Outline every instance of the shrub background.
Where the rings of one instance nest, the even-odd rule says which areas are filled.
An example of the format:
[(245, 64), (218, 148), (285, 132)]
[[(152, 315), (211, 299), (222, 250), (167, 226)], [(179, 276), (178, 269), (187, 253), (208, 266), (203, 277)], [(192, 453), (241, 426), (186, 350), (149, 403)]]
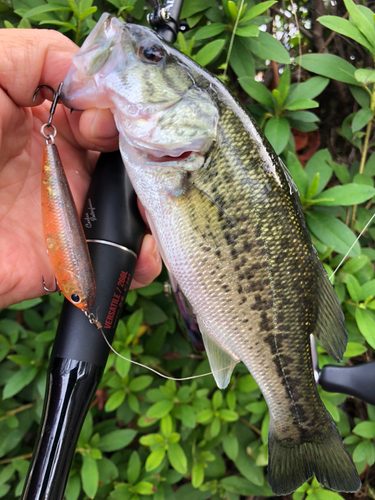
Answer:
[[(297, 185), (311, 236), (326, 269), (330, 275), (375, 212), (374, 202), (375, 157), (373, 127), (375, 103), (374, 83), (375, 29), (371, 1), (355, 5), (352, 0), (332, 2), (326, 5), (321, 1), (248, 1), (185, 0), (181, 17), (183, 30), (178, 37), (177, 46), (223, 80), (253, 116), (289, 169)], [(252, 377), (241, 364), (236, 367), (228, 389), (217, 391), (212, 376), (181, 383), (166, 380), (110, 354), (103, 379), (81, 433), (66, 490), (66, 500), (91, 498), (117, 500), (159, 500), (250, 499), (272, 497), (267, 480), (267, 442), (269, 415), (266, 404)], [(0, 498), (11, 499), (20, 497), (41, 417), (48, 360), (63, 300), (55, 294), (9, 307), (0, 313)], [(185, 377), (210, 371), (205, 354), (194, 350), (185, 333), (173, 299), (164, 295), (165, 273), (149, 286), (129, 293), (123, 318), (118, 327), (114, 346), (117, 351), (173, 377)], [(80, 45), (104, 10), (129, 21), (144, 24), (151, 6), (142, 0), (81, 1), (71, 0), (1, 0), (0, 5), (0, 28), (58, 29)], [(371, 223), (334, 278), (335, 289), (345, 314), (349, 342), (343, 363), (353, 365), (374, 360), (375, 326), (374, 222)], [(330, 394), (320, 390), (321, 397), (334, 419), (364, 481), (359, 498), (375, 498), (375, 407), (338, 394)], [(354, 495), (328, 492), (314, 480), (287, 498), (317, 500), (354, 499)], [(319, 347), (320, 365), (336, 363)]]

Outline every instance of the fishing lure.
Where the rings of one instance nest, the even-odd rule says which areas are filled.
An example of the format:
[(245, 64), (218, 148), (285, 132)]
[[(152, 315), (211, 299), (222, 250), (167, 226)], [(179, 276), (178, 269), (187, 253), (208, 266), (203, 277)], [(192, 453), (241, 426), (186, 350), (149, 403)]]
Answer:
[[(52, 103), (48, 122), (41, 127), (41, 133), (46, 141), (43, 156), (42, 181), (41, 186), (41, 198), (43, 229), (49, 258), (54, 271), (57, 286), (68, 300), (83, 311), (90, 319), (93, 314), (88, 312), (94, 303), (96, 290), (94, 274), (86, 241), (75, 203), (69, 186), (55, 142), (57, 130), (52, 124), (52, 120), (63, 84), (61, 83), (57, 92), (47, 85), (40, 86), (35, 90), (34, 101), (41, 88), (46, 87), (52, 91), (54, 98)], [(56, 291), (47, 289), (43, 278), (43, 286), (46, 291)]]

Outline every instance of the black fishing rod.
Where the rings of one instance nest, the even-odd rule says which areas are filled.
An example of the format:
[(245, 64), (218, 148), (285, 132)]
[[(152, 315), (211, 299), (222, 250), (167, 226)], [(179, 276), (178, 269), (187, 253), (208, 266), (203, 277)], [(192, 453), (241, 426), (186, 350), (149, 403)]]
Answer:
[[(62, 500), (80, 431), (102, 376), (109, 353), (109, 348), (95, 324), (90, 324), (87, 317), (65, 298), (49, 364), (44, 405), (38, 437), (30, 464), (21, 500)], [(103, 329), (108, 341), (112, 342), (131, 282), (145, 230), (145, 225), (138, 211), (136, 195), (128, 177), (119, 151), (101, 154), (93, 174), (82, 216), (82, 222), (94, 271), (97, 292), (92, 311), (98, 311), (103, 323)], [(178, 22), (183, 0), (177, 0), (162, 6), (158, 0), (153, 12), (149, 17), (150, 23), (166, 41), (173, 43), (176, 39), (178, 31)]]

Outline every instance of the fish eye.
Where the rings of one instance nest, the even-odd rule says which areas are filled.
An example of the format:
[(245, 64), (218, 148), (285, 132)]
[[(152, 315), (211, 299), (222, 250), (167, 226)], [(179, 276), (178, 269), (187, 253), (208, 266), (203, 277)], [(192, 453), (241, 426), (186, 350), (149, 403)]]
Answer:
[(78, 294), (74, 293), (70, 296), (71, 301), (75, 304), (79, 304), (81, 302), (81, 298)]
[(145, 62), (152, 63), (157, 63), (163, 60), (165, 56), (165, 52), (162, 46), (155, 43), (149, 45), (148, 44), (142, 45), (139, 48), (138, 54)]

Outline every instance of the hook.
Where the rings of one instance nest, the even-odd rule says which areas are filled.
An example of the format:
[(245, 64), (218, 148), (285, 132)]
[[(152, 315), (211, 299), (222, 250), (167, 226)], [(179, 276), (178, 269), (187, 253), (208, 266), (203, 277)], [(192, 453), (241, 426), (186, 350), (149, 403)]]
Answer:
[(48, 289), (46, 286), (46, 285), (43, 275), (42, 277), (42, 282), (44, 290), (51, 293), (58, 292), (60, 296), (61, 295), (61, 291), (60, 289), (57, 281), (55, 277), (55, 289), (53, 290)]
[(44, 126), (51, 127), (52, 120), (56, 109), (57, 103), (61, 95), (62, 88), (63, 86), (63, 82), (61, 82), (58, 88), (57, 92), (55, 92), (53, 88), (51, 86), (47, 85), (42, 85), (38, 87), (37, 88), (35, 92), (33, 98), (34, 102), (40, 89), (44, 88), (48, 88), (52, 93), (53, 95), (53, 99), (50, 110), (50, 115), (48, 121)]

